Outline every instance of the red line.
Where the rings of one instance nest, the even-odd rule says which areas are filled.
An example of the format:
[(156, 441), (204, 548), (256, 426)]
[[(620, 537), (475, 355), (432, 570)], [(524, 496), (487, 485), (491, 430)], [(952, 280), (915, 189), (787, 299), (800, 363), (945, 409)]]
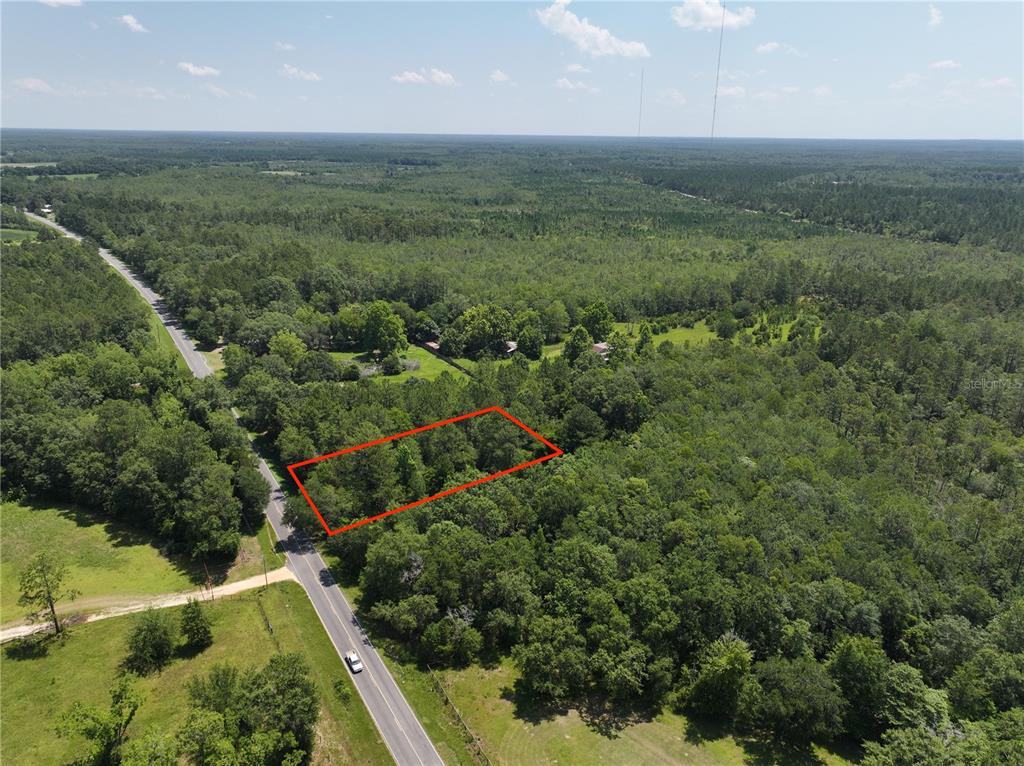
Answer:
[(424, 426), (402, 432), (317, 457), (291, 464), (292, 467), (300, 467), (343, 455), (369, 447), (374, 446), (457, 422), (494, 411), (500, 411), (500, 409), (494, 406)]
[(329, 537), (337, 534), (427, 503), (495, 479), (554, 458), (560, 454), (552, 453), (541, 457), (512, 467), (443, 491), (435, 494), (368, 518), (360, 520), (334, 530), (328, 530)]
[(560, 455), (564, 452), (544, 437), (530, 428), (500, 407), (496, 406), (491, 409), (498, 412), (515, 424), (540, 441)]
[[(498, 406), (493, 406), (469, 413), (412, 429), (324, 455), (291, 464), (286, 466), (289, 473), (329, 536), (341, 533), (450, 495), (565, 454), (561, 449)], [(445, 490), (376, 515), (349, 524), (333, 530), (329, 526), (294, 469), (374, 446), (485, 414), (497, 412), (551, 449), (551, 453), (497, 472)]]

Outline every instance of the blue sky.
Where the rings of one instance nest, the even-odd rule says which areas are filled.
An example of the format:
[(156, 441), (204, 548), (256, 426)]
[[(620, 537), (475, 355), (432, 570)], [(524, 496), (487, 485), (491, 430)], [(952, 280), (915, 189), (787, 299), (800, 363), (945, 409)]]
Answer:
[[(4, 127), (442, 133), (636, 135), (641, 73), (644, 79), (643, 136), (701, 136), (709, 133), (722, 9), (717, 0), (679, 0), (673, 3), (290, 3), (119, 3), (50, 0), (2, 3), (2, 123)], [(874, 138), (1024, 138), (1021, 83), (1024, 3), (777, 2), (745, 3), (727, 2), (716, 134), (723, 136)]]

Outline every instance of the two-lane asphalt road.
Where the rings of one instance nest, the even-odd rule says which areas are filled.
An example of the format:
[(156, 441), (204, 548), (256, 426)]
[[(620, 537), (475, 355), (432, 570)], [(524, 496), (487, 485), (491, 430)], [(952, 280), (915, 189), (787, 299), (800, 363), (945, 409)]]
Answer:
[[(358, 621), (339, 587), (334, 581), (326, 564), (313, 545), (283, 521), (284, 495), (279, 483), (264, 460), (259, 458), (259, 469), (271, 487), (271, 498), (265, 512), (287, 555), (288, 565), (304, 588), (339, 655), (339, 663), (343, 653), (354, 649), (363, 661), (364, 671), (351, 677), (385, 743), (399, 766), (443, 766), (443, 761)], [(214, 373), (159, 295), (142, 283), (126, 265), (102, 247), (99, 251), (102, 258), (134, 287), (158, 315), (193, 374), (200, 379)], [(82, 240), (79, 235), (42, 217), (26, 212), (28, 216), (76, 240)]]

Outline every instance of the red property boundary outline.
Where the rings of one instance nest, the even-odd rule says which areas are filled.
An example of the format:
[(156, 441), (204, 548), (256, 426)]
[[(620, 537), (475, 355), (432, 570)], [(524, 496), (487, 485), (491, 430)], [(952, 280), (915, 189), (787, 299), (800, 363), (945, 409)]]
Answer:
[[(421, 505), (563, 455), (564, 451), (497, 405), (378, 439), (306, 460), (287, 465), (287, 470), (323, 526), (328, 536), (332, 536)], [(378, 514), (332, 530), (327, 523), (296, 473), (295, 469), (430, 430), (492, 412), (498, 413), (552, 450), (552, 452), (543, 456), (491, 474)]]

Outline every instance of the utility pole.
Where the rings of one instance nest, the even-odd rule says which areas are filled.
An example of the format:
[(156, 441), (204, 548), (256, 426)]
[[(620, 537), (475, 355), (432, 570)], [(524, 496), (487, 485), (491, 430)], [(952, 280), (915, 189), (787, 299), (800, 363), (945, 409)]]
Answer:
[[(268, 577), (266, 555), (263, 549), (262, 545), (260, 545), (262, 562), (263, 562), (263, 566), (265, 579), (265, 589), (269, 589), (269, 581)], [(257, 543), (259, 543), (258, 534), (257, 532)], [(268, 536), (270, 533), (268, 529)]]

